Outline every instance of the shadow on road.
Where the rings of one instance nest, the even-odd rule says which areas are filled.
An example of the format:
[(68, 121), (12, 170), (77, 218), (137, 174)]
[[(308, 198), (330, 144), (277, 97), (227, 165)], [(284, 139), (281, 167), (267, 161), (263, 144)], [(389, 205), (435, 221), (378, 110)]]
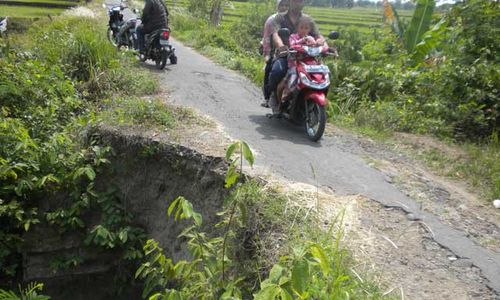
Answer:
[(250, 115), (249, 120), (257, 125), (256, 131), (262, 135), (264, 140), (284, 140), (289, 141), (295, 144), (306, 145), (318, 148), (322, 148), (321, 142), (314, 142), (310, 141), (307, 137), (303, 126), (295, 124), (285, 119), (281, 119), (269, 118), (265, 115)]
[(154, 62), (149, 61), (143, 62), (138, 61), (139, 64), (149, 70), (155, 73), (162, 74), (163, 72), (167, 72), (173, 70), (168, 67), (172, 66), (171, 64), (167, 64), (163, 70), (158, 70)]

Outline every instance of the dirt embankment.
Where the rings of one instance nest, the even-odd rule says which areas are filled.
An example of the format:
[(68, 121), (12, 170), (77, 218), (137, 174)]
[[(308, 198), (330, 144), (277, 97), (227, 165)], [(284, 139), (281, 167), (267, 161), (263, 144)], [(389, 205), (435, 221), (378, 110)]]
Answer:
[[(111, 146), (114, 152), (109, 168), (96, 178), (96, 189), (103, 192), (116, 189), (115, 195), (127, 212), (133, 215), (134, 225), (144, 229), (148, 237), (157, 240), (169, 256), (177, 259), (185, 257), (185, 249), (177, 237), (185, 226), (184, 222), (176, 222), (167, 216), (167, 208), (170, 202), (178, 196), (182, 196), (191, 201), (196, 211), (201, 212), (207, 229), (216, 222), (216, 212), (221, 211), (222, 201), (227, 192), (224, 188), (225, 171), (226, 165), (222, 158), (205, 155), (175, 143), (156, 141), (150, 138), (112, 128), (101, 128), (93, 133), (102, 145)], [(140, 299), (141, 287), (132, 285), (122, 286), (114, 281), (118, 272), (131, 272), (124, 277), (133, 278), (134, 270), (122, 269), (121, 252), (84, 245), (85, 232), (61, 232), (52, 226), (43, 223), (36, 226), (25, 236), (26, 246), (23, 251), (24, 265), (24, 281), (29, 282), (34, 281), (46, 283), (44, 292), (54, 299), (121, 299), (114, 294), (118, 288), (123, 288), (122, 299)], [(63, 195), (55, 195), (51, 200), (42, 202), (44, 206), (39, 208), (40, 213), (54, 210), (67, 204)], [(80, 263), (63, 269), (55, 267), (55, 263), (63, 258), (77, 258)], [(84, 220), (89, 229), (98, 224), (101, 217), (96, 213), (90, 212), (85, 215)]]

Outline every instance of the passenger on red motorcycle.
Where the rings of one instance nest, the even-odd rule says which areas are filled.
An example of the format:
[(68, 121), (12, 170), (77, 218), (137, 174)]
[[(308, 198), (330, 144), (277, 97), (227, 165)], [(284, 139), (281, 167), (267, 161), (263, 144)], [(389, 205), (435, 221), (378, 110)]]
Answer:
[(151, 33), (156, 30), (168, 27), (168, 10), (165, 4), (162, 0), (146, 0), (141, 20), (142, 23), (136, 30), (138, 41), (138, 49), (142, 56), (145, 50), (145, 35)]
[[(296, 33), (299, 21), (302, 16), (306, 16), (302, 12), (306, 0), (290, 0), (289, 9), (287, 13), (283, 15), (278, 15), (275, 20), (275, 31), (273, 34), (273, 42), (277, 52), (281, 52), (287, 49), (288, 41), (282, 41), (277, 31), (282, 28), (287, 28), (292, 33)], [(287, 57), (278, 57), (273, 63), (269, 77), (268, 90), (272, 92), (271, 98), (269, 103), (275, 114), (278, 113), (278, 109), (279, 107), (275, 92), (278, 85), (280, 83), (287, 73), (288, 68)], [(316, 43), (324, 43), (325, 40), (318, 31), (316, 26), (312, 26), (310, 34), (311, 36), (315, 37)]]
[(290, 35), (289, 42), (289, 46), (292, 47), (296, 45), (319, 46), (325, 44), (325, 41), (319, 38), (317, 39), (310, 33), (316, 31), (314, 22), (310, 17), (303, 15), (299, 20), (298, 25), (297, 32)]
[[(315, 28), (315, 24), (312, 19), (308, 16), (303, 15), (299, 20), (296, 33), (291, 34), (288, 43), (290, 48), (291, 48), (297, 45), (316, 46), (327, 46), (326, 42), (320, 38), (316, 38), (310, 33), (317, 31)], [(290, 86), (286, 87), (286, 84), (280, 85), (278, 87), (278, 102), (284, 101), (289, 96), (292, 91)], [(295, 82), (296, 78), (296, 74), (293, 62), (289, 61), (288, 64), (288, 69), (287, 76), (285, 80), (285, 83), (289, 81)]]

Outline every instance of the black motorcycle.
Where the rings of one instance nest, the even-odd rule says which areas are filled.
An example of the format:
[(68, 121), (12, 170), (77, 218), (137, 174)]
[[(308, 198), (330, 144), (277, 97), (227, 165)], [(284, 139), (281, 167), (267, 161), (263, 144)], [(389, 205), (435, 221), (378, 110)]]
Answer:
[(170, 36), (170, 28), (165, 28), (154, 31), (145, 36), (145, 53), (143, 57), (142, 56), (142, 61), (145, 61), (149, 59), (154, 61), (158, 69), (162, 70), (166, 65), (168, 59), (171, 64), (177, 64), (177, 57), (175, 54), (175, 48), (171, 45), (169, 40)]
[(124, 23), (124, 17), (122, 11), (128, 7), (123, 1), (118, 5), (113, 5), (108, 7), (106, 4), (103, 4), (103, 7), (107, 8), (108, 10), (109, 21), (108, 24), (107, 36), (109, 40), (114, 46), (118, 46), (118, 36), (121, 27)]

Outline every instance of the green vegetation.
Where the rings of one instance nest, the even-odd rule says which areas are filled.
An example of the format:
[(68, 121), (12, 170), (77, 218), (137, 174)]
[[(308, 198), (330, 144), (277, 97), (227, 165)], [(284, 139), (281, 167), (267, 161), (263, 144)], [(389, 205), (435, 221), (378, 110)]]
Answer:
[(25, 6), (19, 6), (1, 5), (0, 3), (0, 10), (2, 16), (7, 16), (15, 18), (43, 18), (49, 15), (57, 15), (61, 13), (64, 9), (60, 8), (44, 8)]
[[(374, 29), (382, 27), (382, 16), (381, 11), (377, 11), (372, 8), (356, 7), (351, 9), (343, 8), (333, 8), (316, 7), (310, 6), (305, 9), (305, 12), (313, 17), (317, 22), (322, 33), (326, 34), (331, 31), (347, 28), (355, 28), (365, 33), (370, 33)], [(255, 7), (255, 2), (252, 1), (244, 2), (231, 1), (230, 4), (224, 7), (224, 14), (222, 18), (222, 26), (231, 26), (238, 23), (242, 19), (251, 14)], [(405, 20), (411, 17), (411, 11), (404, 9), (401, 13), (401, 17)], [(187, 7), (190, 1), (175, 1), (177, 8)], [(174, 7), (173, 0), (166, 0), (168, 7)], [(266, 1), (267, 5), (271, 7), (275, 5), (275, 1)], [(194, 11), (192, 9), (188, 11)]]
[[(9, 25), (9, 30), (17, 30), (19, 26), (16, 24), (21, 19), (35, 19), (46, 18), (49, 16), (55, 16), (64, 11), (64, 9), (78, 5), (79, 1), (63, 0), (2, 0), (0, 4), (0, 17), (8, 16), (10, 18)], [(25, 23), (25, 20), (20, 23)]]
[(19, 294), (16, 293), (12, 291), (8, 291), (1, 289), (0, 290), (0, 300), (50, 300), (50, 297), (41, 295), (38, 294), (37, 291), (42, 291), (43, 288), (43, 284), (35, 283), (30, 283), (27, 288), (23, 290), (23, 289), (19, 288)]
[[(369, 8), (338, 9), (310, 7), (305, 10), (319, 20), (333, 18), (334, 14), (345, 22), (357, 23), (361, 19), (379, 24), (367, 31), (361, 26), (340, 27), (341, 38), (333, 43), (339, 48), (340, 58), (334, 61), (326, 61), (332, 71), (332, 82), (328, 112), (332, 122), (381, 136), (389, 136), (391, 132), (399, 131), (430, 135), (459, 144), (474, 144), (487, 150), (491, 157), (470, 155), (465, 165), (486, 165), (493, 160), (492, 172), (482, 171), (474, 175), (470, 172), (466, 172), (470, 182), (484, 182), (482, 193), (491, 197), (500, 197), (496, 183), (499, 176), (496, 157), (498, 129), (500, 125), (500, 98), (497, 87), (500, 81), (500, 72), (498, 66), (498, 44), (493, 37), (498, 36), (500, 15), (497, 3), (484, 0), (476, 0), (456, 5), (452, 8), (439, 14), (433, 13), (434, 1), (419, 0), (414, 13), (409, 11), (396, 11), (389, 3), (379, 12)], [(220, 27), (209, 26), (200, 13), (190, 14), (179, 5), (173, 9), (172, 18), (174, 36), (196, 48), (219, 63), (241, 72), (260, 86), (262, 79), (263, 60), (255, 51), (261, 38), (263, 21), (275, 10), (274, 3), (230, 2), (235, 8), (227, 7), (225, 11), (231, 19), (224, 18)], [(326, 29), (321, 23), (319, 28)]]
[[(377, 288), (355, 276), (351, 268), (353, 262), (342, 244), (342, 231), (337, 227), (341, 221), (341, 215), (326, 231), (319, 227), (318, 216), (313, 212), (300, 214), (300, 210), (289, 209), (290, 199), (272, 191), (263, 191), (262, 187), (254, 182), (241, 183), (243, 161), (252, 166), (254, 162), (253, 154), (246, 143), (238, 141), (228, 147), (226, 158), (231, 164), (226, 176), (226, 188), (234, 188), (225, 203), (225, 210), (218, 214), (222, 219), (216, 226), (215, 232), (211, 234), (201, 231), (202, 216), (194, 210), (192, 204), (187, 200), (181, 197), (173, 201), (168, 208), (168, 215), (177, 221), (184, 220), (191, 221), (179, 238), (186, 239), (191, 259), (174, 262), (164, 255), (163, 251), (154, 240), (149, 240), (144, 247), (145, 261), (137, 271), (135, 276), (145, 281), (143, 297), (150, 299), (250, 299), (340, 299), (344, 298), (369, 299), (378, 299), (383, 298)], [(276, 235), (284, 236), (283, 241), (276, 241)]]
[[(80, 231), (85, 234), (85, 245), (115, 251), (122, 254), (125, 268), (142, 255), (140, 249), (145, 238), (142, 229), (132, 226), (132, 216), (125, 211), (113, 190), (98, 192), (94, 186), (95, 179), (109, 164), (112, 149), (98, 145), (92, 136), (88, 136), (88, 130), (102, 121), (101, 115), (119, 116), (140, 122), (153, 109), (161, 109), (157, 102), (153, 106), (137, 104), (139, 108), (130, 115), (121, 114), (122, 105), (128, 105), (139, 96), (156, 92), (158, 87), (157, 79), (145, 70), (137, 68), (130, 55), (118, 53), (105, 38), (105, 27), (90, 19), (80, 18), (58, 17), (53, 21), (46, 20), (33, 26), (27, 34), (29, 40), (21, 36), (12, 37), (7, 41), (0, 39), (0, 102), (2, 106), (0, 113), (0, 206), (0, 281), (3, 286), (13, 286), (20, 274), (22, 266), (20, 252), (23, 246), (22, 232), (30, 231), (34, 225), (42, 222), (47, 223), (62, 232)], [(81, 257), (70, 257), (53, 263), (55, 270), (84, 262)], [(90, 210), (102, 212), (100, 222), (94, 226), (86, 223), (82, 215)], [(52, 209), (42, 213), (36, 209), (50, 198)], [(64, 204), (56, 205), (53, 197), (59, 194), (65, 198)], [(166, 114), (160, 114), (156, 122), (170, 124)], [(111, 97), (121, 100), (114, 106), (108, 107)]]
[(171, 111), (164, 105), (160, 99), (149, 99), (145, 100), (137, 97), (128, 97), (116, 98), (105, 100), (101, 104), (107, 108), (98, 116), (106, 123), (112, 125), (132, 125), (161, 128), (172, 128), (176, 122)]

